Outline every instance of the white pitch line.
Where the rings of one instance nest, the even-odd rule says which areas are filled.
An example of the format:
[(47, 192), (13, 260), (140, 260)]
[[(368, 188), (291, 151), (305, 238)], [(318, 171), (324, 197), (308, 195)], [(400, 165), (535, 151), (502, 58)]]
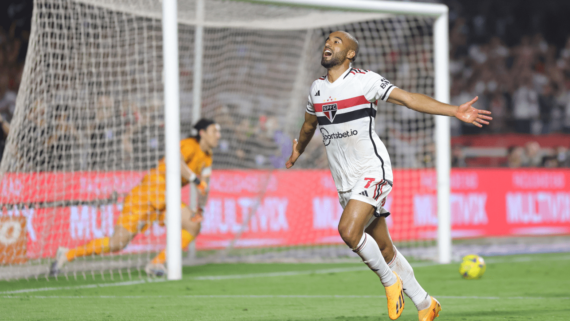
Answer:
[[(11, 299), (31, 298), (40, 299), (146, 299), (169, 298), (182, 298), (205, 299), (378, 299), (385, 298), (385, 296), (373, 295), (202, 295), (158, 296), (105, 296), (100, 296), (1, 296), (0, 298)], [(506, 297), (484, 296), (441, 296), (435, 295), (436, 298), (441, 299), (483, 300), (570, 300), (570, 297)]]
[(45, 291), (66, 290), (83, 289), (94, 288), (107, 287), (122, 286), (126, 286), (145, 283), (158, 282), (163, 282), (167, 280), (163, 279), (158, 279), (154, 280), (150, 279), (145, 280), (126, 281), (124, 282), (110, 283), (104, 283), (85, 285), (76, 286), (60, 287), (49, 287), (39, 288), (25, 289), (9, 291), (0, 292), (0, 294), (16, 294), (20, 293), (41, 292)]
[[(341, 268), (312, 270), (304, 270), (277, 272), (246, 274), (222, 275), (199, 276), (189, 278), (190, 280), (203, 281), (213, 281), (235, 279), (262, 278), (263, 277), (280, 277), (319, 274), (340, 273), (366, 271), (369, 269), (364, 266), (358, 266), (360, 267)], [(83, 289), (104, 287), (127, 286), (155, 282), (163, 282), (167, 279), (143, 279), (139, 280), (113, 283), (103, 283), (87, 285), (60, 287), (50, 287), (26, 289), (0, 292), (0, 295), (37, 292), (63, 290)], [(532, 261), (532, 258), (526, 257), (519, 257), (508, 259), (490, 259), (486, 260), (488, 264), (516, 262), (523, 262)], [(437, 263), (427, 262), (419, 262), (411, 265), (415, 268), (438, 265)], [(570, 260), (570, 256), (564, 256), (546, 259), (541, 261), (549, 261)]]
[[(275, 272), (266, 273), (246, 274), (225, 275), (209, 276), (192, 277), (191, 280), (217, 280), (240, 279), (252, 278), (271, 277), (292, 276), (316, 274), (341, 273), (346, 272), (364, 271), (369, 270), (365, 267), (361, 266), (359, 267), (345, 268), (327, 269), (315, 270), (297, 271)], [(11, 294), (37, 292), (61, 290), (87, 289), (90, 288), (106, 287), (125, 286), (148, 283), (155, 282), (163, 282), (167, 279), (143, 279), (139, 280), (113, 283), (103, 283), (87, 285), (60, 287), (50, 287), (26, 289), (0, 292), (0, 295), (5, 294)]]
[[(338, 273), (353, 272), (366, 271), (370, 271), (367, 267), (362, 265), (362, 266), (347, 268), (322, 269), (318, 270), (292, 271), (247, 274), (221, 275), (192, 277), (191, 280), (210, 280), (214, 281), (218, 280), (239, 279), (270, 277), (295, 276), (302, 275), (321, 274)], [(427, 262), (423, 262), (421, 263), (413, 264), (413, 268), (420, 267), (437, 265), (437, 263)]]
[(239, 279), (269, 277), (293, 276), (304, 275), (318, 274), (339, 273), (348, 272), (365, 271), (369, 269), (363, 266), (358, 266), (360, 267), (346, 268), (325, 269), (319, 270), (293, 271), (279, 272), (260, 273), (248, 274), (224, 275), (212, 276), (206, 276), (194, 277), (190, 279), (197, 280), (218, 280)]

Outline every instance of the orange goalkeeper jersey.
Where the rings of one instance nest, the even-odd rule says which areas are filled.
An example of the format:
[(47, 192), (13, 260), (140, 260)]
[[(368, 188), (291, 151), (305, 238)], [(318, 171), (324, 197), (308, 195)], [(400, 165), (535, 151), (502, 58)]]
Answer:
[[(149, 222), (156, 221), (163, 222), (166, 205), (165, 193), (166, 189), (166, 166), (163, 158), (157, 167), (149, 171), (149, 172), (138, 185), (133, 188), (125, 198), (122, 213), (118, 219), (118, 224), (120, 224), (131, 233), (135, 233), (140, 230), (143, 231), (150, 226)], [(212, 155), (202, 151), (199, 144), (195, 138), (189, 138), (181, 141), (181, 154), (186, 164), (196, 175), (200, 175), (204, 168), (212, 166)], [(189, 183), (187, 180), (181, 178), (182, 187)]]
[[(211, 167), (213, 162), (212, 155), (201, 150), (199, 143), (194, 137), (181, 140), (180, 145), (181, 155), (187, 165), (193, 173), (200, 177), (203, 169), (206, 168)], [(164, 158), (160, 160), (157, 168), (153, 169), (149, 175), (160, 175), (162, 179), (166, 180), (166, 166)], [(181, 185), (184, 186), (189, 183), (189, 181), (181, 177)]]

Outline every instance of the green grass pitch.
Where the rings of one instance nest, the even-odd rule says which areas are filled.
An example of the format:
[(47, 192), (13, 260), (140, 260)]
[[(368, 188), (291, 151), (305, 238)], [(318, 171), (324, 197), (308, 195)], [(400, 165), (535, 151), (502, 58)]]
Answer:
[[(225, 264), (185, 267), (182, 281), (160, 281), (149, 282), (145, 279), (120, 280), (110, 281), (107, 275), (105, 282), (99, 278), (75, 281), (62, 279), (0, 282), (0, 320), (275, 320), (364, 320), (389, 320), (382, 286), (377, 277), (362, 264), (356, 263), (322, 264)], [(488, 258), (486, 275), (480, 280), (463, 280), (458, 274), (458, 264), (440, 265), (421, 263), (413, 264), (417, 278), (427, 291), (441, 301), (443, 310), (438, 320), (570, 320), (570, 253), (496, 257)], [(400, 320), (417, 320), (417, 313), (411, 300), (407, 299), (405, 310)]]

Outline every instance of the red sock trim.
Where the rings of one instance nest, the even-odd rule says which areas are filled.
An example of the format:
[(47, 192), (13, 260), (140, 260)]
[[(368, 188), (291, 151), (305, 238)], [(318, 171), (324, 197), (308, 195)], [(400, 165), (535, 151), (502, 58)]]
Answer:
[(390, 262), (388, 264), (389, 266), (393, 264), (397, 257), (398, 252), (396, 248), (394, 246), (394, 256)]
[(357, 247), (357, 248), (352, 251), (356, 253), (357, 253), (363, 248), (367, 241), (367, 236), (365, 232), (364, 234), (364, 240), (361, 245)]

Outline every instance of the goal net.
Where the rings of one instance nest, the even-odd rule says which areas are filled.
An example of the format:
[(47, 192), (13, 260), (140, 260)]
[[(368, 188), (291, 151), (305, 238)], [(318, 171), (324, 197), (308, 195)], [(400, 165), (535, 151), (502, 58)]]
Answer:
[[(192, 135), (192, 109), (198, 107), (202, 116), (214, 119), (221, 125), (222, 137), (218, 148), (214, 150), (214, 169), (201, 233), (195, 242), (192, 258), (186, 257), (185, 262), (337, 260), (357, 260), (338, 235), (337, 226), (341, 211), (319, 130), (293, 169), (283, 169), (292, 149), (292, 140), (300, 131), (310, 84), (326, 72), (320, 65), (321, 48), (330, 31), (346, 30), (360, 41), (360, 53), (353, 67), (378, 72), (402, 89), (434, 96), (433, 18), (218, 0), (205, 1), (204, 17), (201, 106), (193, 106), (196, 12), (196, 1), (179, 0), (180, 115), (181, 137)], [(59, 246), (70, 248), (112, 234), (125, 196), (164, 155), (164, 124), (161, 0), (36, 0), (26, 64), (10, 134), (1, 165), (0, 278), (45, 277)], [(379, 102), (375, 129), (388, 148), (394, 168), (394, 188), (387, 201), (389, 231), (400, 250), (410, 256), (436, 259), (435, 241), (437, 229), (434, 118), (394, 105)], [(155, 222), (120, 252), (79, 258), (64, 267), (65, 277), (77, 277), (99, 273), (116, 277), (144, 276), (144, 266), (165, 244), (165, 227)], [(187, 186), (182, 193), (184, 202), (191, 201)]]

